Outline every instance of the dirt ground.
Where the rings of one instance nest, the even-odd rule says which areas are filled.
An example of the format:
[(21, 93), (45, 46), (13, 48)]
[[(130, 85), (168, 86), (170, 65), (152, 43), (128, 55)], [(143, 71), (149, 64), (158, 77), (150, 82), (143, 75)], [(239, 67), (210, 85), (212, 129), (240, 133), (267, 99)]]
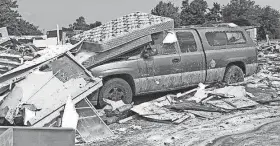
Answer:
[[(139, 117), (124, 124), (116, 124), (110, 125), (111, 130), (115, 133), (114, 137), (90, 144), (94, 146), (98, 145), (103, 146), (159, 146), (163, 145), (176, 146), (195, 146), (199, 145), (204, 146), (206, 145), (211, 146), (221, 146), (226, 145), (230, 146), (239, 145), (251, 145), (280, 146), (280, 106), (259, 105), (255, 108), (250, 110), (245, 110), (221, 115), (213, 119), (206, 119), (194, 117), (191, 118), (178, 125), (170, 123), (160, 123)], [(255, 89), (245, 89), (257, 96), (263, 96), (270, 95), (271, 90)], [(155, 98), (162, 96), (163, 93), (159, 95), (149, 95)], [(145, 98), (141, 102), (145, 101)]]

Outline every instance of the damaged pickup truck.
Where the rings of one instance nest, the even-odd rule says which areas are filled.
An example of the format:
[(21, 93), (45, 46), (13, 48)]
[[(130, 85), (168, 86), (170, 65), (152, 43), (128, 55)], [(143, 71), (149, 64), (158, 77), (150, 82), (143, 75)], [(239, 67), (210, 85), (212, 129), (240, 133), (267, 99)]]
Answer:
[(103, 78), (103, 86), (99, 92), (99, 96), (92, 96), (91, 102), (104, 106), (103, 98), (107, 98), (115, 101), (122, 100), (126, 103), (131, 103), (133, 96), (138, 95), (173, 90), (195, 85), (199, 83), (209, 83), (222, 81), (228, 83), (240, 82), (244, 80), (244, 76), (252, 75), (257, 69), (257, 47), (249, 36), (246, 31), (239, 27), (230, 28), (228, 27), (196, 27), (192, 28), (180, 28), (173, 31), (164, 31), (157, 33), (151, 34), (151, 42), (135, 49), (129, 53), (123, 54), (118, 58), (94, 67), (89, 68), (93, 75)]

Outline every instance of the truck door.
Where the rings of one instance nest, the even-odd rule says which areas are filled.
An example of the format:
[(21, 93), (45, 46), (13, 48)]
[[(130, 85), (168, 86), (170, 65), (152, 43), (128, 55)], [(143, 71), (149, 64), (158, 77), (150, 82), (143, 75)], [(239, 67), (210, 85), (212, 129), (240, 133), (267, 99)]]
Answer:
[(170, 44), (163, 44), (159, 51), (157, 55), (153, 56), (154, 62), (154, 78), (153, 87), (152, 87), (154, 91), (165, 91), (173, 89), (175, 89), (182, 86), (182, 81), (181, 74), (182, 70), (181, 65), (181, 58), (178, 51), (177, 43), (172, 43)]
[(145, 59), (141, 57), (138, 60), (139, 78), (135, 79), (135, 87), (136, 91), (134, 92), (137, 94), (146, 93), (151, 91), (150, 85), (151, 83), (149, 82), (153, 82), (154, 72), (154, 60), (153, 58), (149, 58)]
[(139, 93), (144, 93), (160, 91), (165, 91), (175, 89), (182, 86), (181, 71), (182, 73), (181, 64), (181, 57), (180, 57), (177, 43), (167, 44), (163, 44), (163, 40), (165, 35), (165, 33), (161, 32), (152, 35), (153, 43), (151, 46), (153, 50), (157, 50), (156, 51), (153, 55), (148, 58), (142, 58), (138, 60), (138, 64), (139, 72), (141, 75), (141, 77), (135, 81), (136, 90), (136, 94)]
[(204, 83), (205, 81), (206, 71), (205, 62), (205, 58), (199, 36), (198, 35), (195, 30), (181, 30), (176, 32), (177, 37), (179, 46), (180, 48), (182, 76), (182, 80), (183, 86), (187, 86), (196, 85), (199, 83)]

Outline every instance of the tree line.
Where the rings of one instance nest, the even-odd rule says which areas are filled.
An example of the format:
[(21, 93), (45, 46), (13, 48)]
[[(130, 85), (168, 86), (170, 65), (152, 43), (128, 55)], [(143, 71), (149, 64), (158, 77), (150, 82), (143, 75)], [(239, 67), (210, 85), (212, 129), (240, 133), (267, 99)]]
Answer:
[[(43, 34), (39, 27), (23, 19), (22, 17), (17, 10), (18, 6), (17, 1), (15, 0), (0, 0), (0, 28), (3, 27), (7, 27), (9, 35), (14, 35), (18, 36), (27, 35), (41, 35)], [(84, 17), (80, 16), (73, 24), (70, 24), (68, 30), (88, 30), (99, 26), (102, 24), (99, 20), (93, 23), (87, 24)]]
[(279, 11), (269, 6), (262, 7), (258, 5), (252, 0), (232, 0), (227, 4), (222, 6), (221, 4), (214, 2), (210, 8), (205, 0), (194, 0), (190, 3), (189, 0), (183, 0), (180, 8), (174, 5), (173, 3), (160, 1), (150, 12), (155, 15), (169, 17), (174, 19), (175, 23), (175, 27), (185, 26), (192, 25), (204, 25), (216, 23), (234, 23), (240, 26), (258, 26), (258, 39), (265, 39), (267, 34), (274, 39), (280, 39), (280, 15)]
[(42, 33), (39, 29), (39, 27), (32, 24), (23, 19), (22, 18), (20, 14), (18, 13), (17, 8), (18, 8), (17, 1), (9, 0), (1, 0), (0, 3), (0, 27), (7, 27), (8, 31), (10, 35), (15, 35), (19, 36), (24, 35), (41, 35)]
[[(265, 39), (267, 34), (274, 39), (280, 39), (280, 15), (279, 11), (275, 9), (270, 6), (266, 6), (262, 7), (258, 5), (252, 0), (232, 0), (227, 4), (222, 6), (222, 5), (216, 2), (209, 6), (206, 0), (194, 0), (190, 2), (189, 0), (183, 0), (180, 7), (175, 6), (173, 3), (160, 1), (151, 11), (151, 14), (173, 18), (175, 22), (175, 27), (185, 26), (190, 25), (204, 25), (223, 22), (226, 23), (234, 23), (240, 26), (258, 26), (258, 39)], [(0, 0), (0, 27), (7, 27), (10, 35), (41, 35), (42, 33), (39, 29), (39, 27), (33, 24), (28, 22), (21, 17), (17, 10), (18, 6), (16, 0)], [(69, 25), (67, 29), (74, 30), (88, 30), (102, 25), (101, 21), (96, 21), (93, 23), (87, 24), (85, 19), (82, 15), (73, 23)]]

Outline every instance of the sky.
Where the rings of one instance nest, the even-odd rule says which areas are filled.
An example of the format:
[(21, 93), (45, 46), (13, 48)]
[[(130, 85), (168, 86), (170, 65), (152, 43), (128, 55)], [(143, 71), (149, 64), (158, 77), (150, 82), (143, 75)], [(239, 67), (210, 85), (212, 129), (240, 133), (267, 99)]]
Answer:
[[(18, 1), (19, 9), (18, 9), (23, 18), (39, 27), (42, 30), (46, 30), (55, 29), (57, 24), (61, 27), (66, 27), (74, 22), (80, 16), (85, 16), (87, 23), (92, 23), (96, 21), (100, 21), (104, 23), (135, 11), (150, 13), (151, 9), (155, 7), (160, 0), (16, 0)], [(263, 6), (270, 5), (274, 8), (280, 10), (280, 0), (255, 0), (256, 4)], [(213, 2), (217, 2), (225, 6), (231, 0), (207, 0), (208, 6), (212, 6)], [(177, 6), (181, 7), (182, 0), (168, 0), (174, 3)], [(169, 1), (167, 0), (163, 0), (164, 1)]]

